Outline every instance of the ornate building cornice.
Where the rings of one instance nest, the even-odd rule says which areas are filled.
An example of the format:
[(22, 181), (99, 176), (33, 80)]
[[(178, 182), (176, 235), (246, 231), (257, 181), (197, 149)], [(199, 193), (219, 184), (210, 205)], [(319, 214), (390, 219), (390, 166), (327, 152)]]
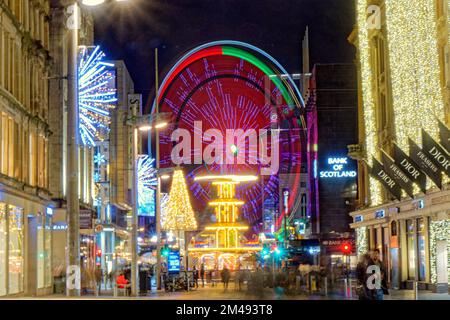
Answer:
[[(21, 39), (22, 49), (27, 54), (31, 57), (36, 57), (40, 62), (47, 72), (50, 69), (52, 61), (50, 54), (48, 50), (44, 48), (40, 40), (33, 39), (29, 31), (24, 30), (23, 26), (15, 16), (10, 9), (3, 0), (0, 0), (0, 8), (8, 17), (12, 23)], [(38, 0), (30, 0), (30, 6), (33, 6), (39, 8), (39, 10), (44, 16), (45, 21), (49, 21), (50, 17)]]
[(0, 86), (0, 101), (2, 100), (6, 101), (8, 107), (14, 110), (15, 114), (19, 114), (26, 118), (33, 124), (34, 124), (38, 131), (43, 133), (48, 138), (52, 133), (49, 124), (38, 116), (32, 114), (25, 109), (20, 102), (16, 100), (14, 96), (13, 96), (3, 88)]

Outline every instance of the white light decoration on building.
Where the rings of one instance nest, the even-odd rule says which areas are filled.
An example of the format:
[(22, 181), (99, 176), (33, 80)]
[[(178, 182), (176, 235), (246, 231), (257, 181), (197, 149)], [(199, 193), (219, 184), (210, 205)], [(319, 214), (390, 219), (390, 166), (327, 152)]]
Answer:
[(154, 166), (155, 160), (146, 155), (138, 157), (137, 172), (138, 170), (138, 214), (142, 216), (155, 216), (156, 209), (155, 204), (155, 195), (157, 183), (157, 179), (156, 175), (157, 171)]
[[(377, 136), (375, 104), (372, 89), (372, 84), (374, 80), (370, 61), (371, 61), (369, 42), (369, 37), (367, 23), (367, 12), (369, 4), (367, 0), (358, 0), (357, 5), (358, 42), (359, 48), (362, 89), (362, 95), (365, 137), (365, 145), (366, 157), (369, 165), (372, 165), (372, 155), (377, 155), (378, 149), (378, 138)], [(370, 199), (371, 205), (381, 204), (382, 199), (381, 196), (382, 192), (380, 183), (374, 177), (369, 177), (370, 195)]]
[(430, 259), (431, 283), (437, 283), (437, 254), (436, 241), (447, 241), (447, 253), (448, 261), (447, 265), (448, 279), (450, 282), (450, 220), (443, 220), (439, 221), (430, 221)]
[[(387, 59), (390, 72), (387, 80), (392, 93), (392, 105), (395, 127), (395, 139), (400, 148), (406, 152), (409, 150), (408, 137), (421, 145), (421, 128), (425, 128), (436, 139), (438, 134), (438, 124), (435, 117), (444, 121), (444, 96), (441, 86), (438, 41), (438, 29), (436, 19), (436, 2), (428, 0), (411, 1), (407, 0), (385, 0), (385, 6), (387, 47)], [(376, 112), (376, 100), (374, 93), (376, 80), (374, 73), (376, 68), (372, 65), (373, 59), (370, 44), (372, 31), (367, 24), (368, 18), (368, 10), (373, 1), (357, 0), (358, 41), (361, 75), (364, 124), (366, 139), (365, 143), (367, 162), (372, 165), (372, 156), (378, 156), (379, 147)], [(379, 205), (382, 201), (382, 194), (380, 185), (374, 178), (370, 177), (370, 205)], [(432, 185), (428, 181), (428, 187)]]
[(98, 47), (80, 47), (80, 53), (78, 71), (79, 119), (79, 130), (82, 143), (87, 146), (95, 146), (95, 141), (103, 141), (105, 137), (109, 132), (110, 116), (110, 110), (114, 108), (117, 100), (115, 84), (115, 75), (113, 71), (114, 65), (103, 61), (105, 54)]
[(441, 86), (439, 57), (436, 16), (436, 1), (424, 0), (386, 0), (386, 19), (388, 40), (393, 107), (396, 125), (395, 127), (396, 141), (400, 148), (406, 152), (409, 150), (408, 137), (421, 144), (421, 129), (425, 128), (434, 138), (438, 138), (438, 123), (433, 115), (440, 119), (444, 120), (444, 101)]
[(356, 242), (357, 252), (358, 256), (359, 256), (368, 252), (369, 247), (367, 235), (367, 228), (365, 227), (361, 227), (356, 229)]

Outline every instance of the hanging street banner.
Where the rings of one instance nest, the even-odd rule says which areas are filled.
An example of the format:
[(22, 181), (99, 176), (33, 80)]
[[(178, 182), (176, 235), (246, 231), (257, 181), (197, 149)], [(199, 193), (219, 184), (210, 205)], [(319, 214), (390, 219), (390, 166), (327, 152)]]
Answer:
[(372, 168), (369, 168), (369, 173), (382, 183), (385, 187), (397, 200), (401, 200), (401, 189), (399, 185), (385, 170), (382, 164), (380, 163), (373, 156), (373, 164)]
[(427, 154), (435, 163), (446, 175), (450, 177), (450, 156), (445, 149), (430, 136), (426, 131), (422, 129), (422, 139), (423, 149)]
[(414, 188), (413, 183), (403, 171), (401, 170), (390, 156), (381, 149), (382, 155), (382, 163), (383, 161), (385, 171), (389, 174), (389, 176), (393, 178), (395, 182), (397, 182), (402, 189), (412, 198), (414, 198), (414, 191), (413, 193)]
[(446, 125), (440, 121), (438, 120), (439, 131), (440, 141), (441, 145), (445, 148), (447, 152), (450, 152), (450, 131)]
[(400, 148), (399, 146), (394, 143), (394, 149), (393, 156), (394, 160), (397, 165), (409, 178), (413, 182), (418, 186), (424, 194), (426, 190), (426, 177), (425, 173), (421, 171), (420, 167), (404, 152)]
[(441, 170), (427, 154), (423, 150), (419, 148), (415, 142), (408, 138), (410, 149), (410, 157), (421, 169), (436, 185), (440, 189), (442, 189), (442, 181)]

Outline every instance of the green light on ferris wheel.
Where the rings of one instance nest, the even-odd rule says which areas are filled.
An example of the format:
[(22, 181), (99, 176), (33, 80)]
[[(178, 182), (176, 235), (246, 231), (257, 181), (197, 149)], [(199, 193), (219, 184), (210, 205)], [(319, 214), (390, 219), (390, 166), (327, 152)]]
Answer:
[(237, 155), (238, 153), (238, 147), (234, 144), (232, 144), (230, 148), (230, 149), (233, 154), (233, 155)]

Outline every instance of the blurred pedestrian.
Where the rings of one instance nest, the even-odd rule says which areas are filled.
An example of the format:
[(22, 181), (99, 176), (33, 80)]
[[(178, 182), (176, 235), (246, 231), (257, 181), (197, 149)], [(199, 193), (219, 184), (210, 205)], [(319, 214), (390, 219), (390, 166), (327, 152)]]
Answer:
[(203, 262), (201, 265), (200, 271), (200, 275), (202, 283), (202, 287), (206, 286), (205, 285), (205, 265)]
[(198, 290), (199, 284), (198, 286), (199, 272), (196, 267), (195, 265), (193, 268), (193, 277), (194, 285)]
[(224, 285), (224, 290), (226, 291), (228, 288), (228, 286), (230, 278), (230, 271), (225, 265), (223, 269), (221, 272), (221, 278)]
[(375, 287), (375, 289), (371, 289), (372, 293), (372, 297), (373, 296), (375, 300), (383, 300), (385, 294), (389, 294), (388, 287), (387, 289), (386, 273), (386, 269), (384, 264), (381, 260), (380, 257), (380, 253), (379, 249), (375, 249), (370, 252), (369, 266), (378, 266), (380, 273), (381, 274), (377, 275), (382, 277), (379, 280), (380, 287)]
[(372, 294), (367, 286), (367, 270), (370, 260), (370, 256), (368, 253), (361, 255), (360, 259), (356, 267), (356, 271), (357, 285), (356, 289), (359, 301), (360, 300), (371, 300), (373, 299)]
[(101, 290), (102, 278), (103, 272), (100, 268), (96, 268), (95, 273), (95, 278), (97, 290), (97, 295), (101, 295)]

